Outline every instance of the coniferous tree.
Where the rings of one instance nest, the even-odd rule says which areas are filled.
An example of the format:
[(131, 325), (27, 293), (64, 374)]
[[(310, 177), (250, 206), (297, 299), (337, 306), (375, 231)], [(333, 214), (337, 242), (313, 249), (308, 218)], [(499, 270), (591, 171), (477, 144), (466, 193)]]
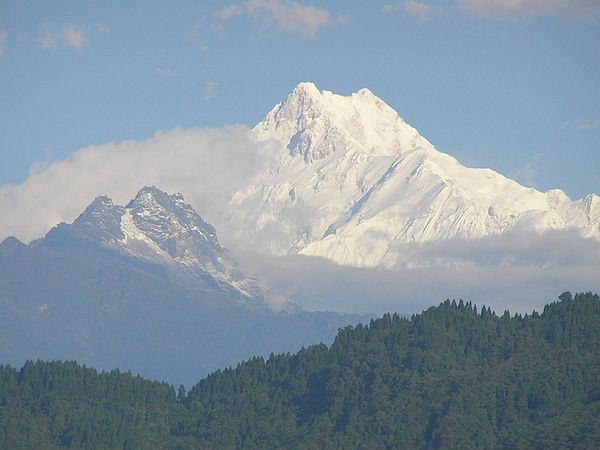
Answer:
[(0, 365), (0, 448), (5, 449), (191, 449), (466, 449), (598, 449), (600, 441), (600, 296), (566, 293), (539, 313), (511, 316), (507, 311), (499, 317), (485, 305), (479, 310), (469, 302), (447, 301), (409, 319), (387, 314), (369, 324), (341, 329), (333, 346), (315, 345), (294, 354), (271, 355), (267, 360), (258, 357), (239, 364), (236, 368), (217, 371), (195, 385), (188, 393), (182, 385), (176, 393), (174, 387), (115, 370), (101, 373), (72, 362), (28, 362), (19, 370)]

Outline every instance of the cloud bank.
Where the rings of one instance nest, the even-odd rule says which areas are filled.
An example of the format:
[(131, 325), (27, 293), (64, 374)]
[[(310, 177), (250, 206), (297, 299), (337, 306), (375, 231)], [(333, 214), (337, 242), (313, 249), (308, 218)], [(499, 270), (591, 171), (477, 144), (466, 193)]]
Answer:
[(454, 239), (423, 244), (407, 244), (403, 247), (404, 265), (398, 270), (344, 267), (320, 258), (299, 256), (275, 257), (250, 253), (242, 241), (234, 241), (227, 215), (227, 204), (232, 194), (248, 184), (253, 176), (265, 167), (268, 155), (249, 137), (249, 128), (241, 125), (217, 129), (177, 129), (159, 133), (144, 141), (132, 140), (82, 148), (63, 161), (34, 165), (27, 180), (19, 185), (0, 186), (0, 240), (12, 234), (26, 242), (41, 236), (60, 221), (73, 221), (97, 195), (109, 195), (117, 204), (126, 204), (143, 185), (155, 185), (169, 192), (181, 192), (203, 217), (215, 226), (222, 242), (233, 251), (245, 273), (255, 276), (277, 293), (287, 296), (306, 309), (378, 314), (388, 311), (412, 313), (449, 298), (460, 298), (489, 306), (501, 313), (506, 309), (516, 312), (526, 312), (542, 306), (564, 291), (600, 291), (600, 242), (582, 238), (576, 231), (557, 231), (538, 234), (520, 231), (478, 239)]
[(407, 259), (413, 260), (413, 267), (396, 270), (345, 267), (321, 258), (301, 256), (275, 257), (264, 256), (237, 251), (236, 255), (244, 271), (266, 282), (276, 292), (293, 299), (302, 307), (313, 310), (324, 309), (344, 312), (381, 314), (385, 312), (415, 313), (449, 298), (470, 300), (480, 306), (485, 304), (501, 314), (506, 310), (523, 313), (539, 310), (565, 290), (600, 292), (600, 242), (584, 239), (574, 232), (560, 231), (541, 235), (516, 233), (473, 240), (450, 240), (421, 245), (406, 245)]
[(159, 76), (165, 78), (172, 78), (177, 76), (177, 72), (174, 70), (170, 68), (160, 66), (162, 67), (158, 67), (155, 69), (155, 73)]
[(2, 55), (4, 51), (5, 42), (6, 42), (7, 33), (4, 31), (0, 31), (0, 55)]
[(384, 5), (383, 10), (384, 12), (391, 13), (400, 12), (416, 16), (423, 20), (428, 20), (430, 16), (436, 9), (430, 4), (414, 0), (404, 0), (404, 1), (392, 4), (388, 4)]
[(459, 0), (458, 5), (461, 10), (468, 14), (479, 17), (491, 19), (496, 19), (517, 18), (535, 16), (553, 16), (565, 19), (591, 19), (600, 17), (600, 2), (597, 0)]
[(580, 130), (593, 130), (599, 128), (600, 128), (600, 119), (596, 119), (596, 120), (585, 122), (580, 123), (577, 128)]
[(77, 27), (70, 25), (63, 25), (59, 30), (46, 33), (40, 40), (40, 43), (44, 49), (51, 51), (56, 51), (61, 46), (70, 47), (80, 52), (88, 40), (86, 27)]
[(144, 142), (131, 140), (83, 148), (73, 153), (68, 159), (48, 164), (34, 164), (26, 181), (19, 185), (7, 185), (0, 187), (0, 209), (3, 213), (0, 222), (0, 241), (11, 234), (26, 242), (44, 235), (50, 228), (62, 221), (71, 222), (98, 195), (108, 195), (121, 205), (131, 199), (142, 186), (155, 185), (169, 192), (181, 192), (203, 217), (215, 225), (222, 235), (226, 228), (225, 224), (226, 204), (232, 191), (240, 189), (261, 166), (264, 160), (253, 142), (248, 136), (248, 127), (234, 126), (220, 129), (184, 129), (178, 128), (166, 133), (160, 132)]
[(248, 15), (256, 20), (260, 20), (270, 25), (274, 25), (278, 30), (287, 32), (298, 33), (306, 38), (315, 38), (317, 33), (322, 28), (347, 24), (347, 19), (344, 15), (335, 17), (326, 9), (285, 0), (248, 0), (242, 3), (232, 4), (217, 12), (214, 16), (224, 22), (237, 16)]
[[(477, 18), (499, 20), (546, 16), (550, 16), (570, 20), (595, 20), (600, 18), (600, 2), (596, 0), (458, 0), (449, 8), (457, 8), (464, 13)], [(416, 0), (404, 0), (384, 5), (383, 11), (387, 13), (402, 13), (416, 16), (426, 21), (435, 13), (440, 13), (448, 8), (439, 2), (427, 2)]]

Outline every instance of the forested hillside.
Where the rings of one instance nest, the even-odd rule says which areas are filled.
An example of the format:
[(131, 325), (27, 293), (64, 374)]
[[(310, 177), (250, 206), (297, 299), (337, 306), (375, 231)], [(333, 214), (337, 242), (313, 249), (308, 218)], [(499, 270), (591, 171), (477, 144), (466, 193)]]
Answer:
[(214, 373), (194, 386), (187, 395), (166, 385), (115, 372), (99, 374), (71, 363), (29, 363), (19, 371), (4, 366), (0, 371), (0, 449), (78, 448), (99, 449), (345, 449), (591, 449), (600, 447), (600, 297), (594, 294), (565, 294), (555, 303), (546, 306), (541, 314), (498, 316), (487, 308), (478, 309), (470, 303), (448, 301), (409, 319), (390, 314), (367, 325), (341, 329), (332, 347), (313, 346), (293, 355), (288, 354), (252, 359), (233, 369)]

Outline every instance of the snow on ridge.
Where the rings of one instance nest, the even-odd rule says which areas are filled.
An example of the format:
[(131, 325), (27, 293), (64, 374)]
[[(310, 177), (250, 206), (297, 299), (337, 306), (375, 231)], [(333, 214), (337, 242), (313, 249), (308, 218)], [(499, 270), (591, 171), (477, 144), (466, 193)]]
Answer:
[(411, 127), (391, 108), (366, 88), (346, 97), (327, 91), (319, 91), (313, 83), (300, 83), (292, 92), (284, 102), (278, 104), (252, 131), (258, 140), (274, 139), (285, 144), (292, 155), (300, 155), (308, 162), (317, 161), (340, 149), (358, 148), (369, 153), (384, 155), (395, 155), (412, 148), (416, 145), (427, 142), (415, 129)]
[(123, 234), (123, 238), (119, 240), (121, 246), (134, 256), (159, 261), (167, 261), (171, 257), (157, 245), (153, 240), (149, 238), (136, 226), (130, 209), (126, 208), (121, 218), (121, 229)]
[(271, 166), (245, 188), (234, 194), (229, 204), (232, 221), (240, 231), (239, 238), (256, 250), (280, 255), (294, 253), (327, 257), (339, 263), (358, 266), (394, 266), (399, 259), (399, 246), (404, 243), (440, 240), (456, 237), (474, 238), (503, 233), (515, 228), (539, 231), (577, 227), (585, 237), (600, 237), (600, 197), (593, 194), (575, 202), (559, 189), (542, 192), (526, 187), (490, 169), (477, 169), (464, 167), (453, 157), (439, 151), (401, 118), (395, 111), (367, 89), (362, 89), (348, 97), (320, 90), (313, 83), (300, 83), (285, 100), (276, 105), (253, 130), (254, 137), (268, 148), (271, 155)]
[(232, 255), (219, 243), (214, 227), (203, 220), (190, 205), (186, 203), (181, 194), (169, 195), (155, 187), (144, 187), (138, 193), (125, 207), (114, 205), (108, 197), (98, 197), (72, 225), (83, 232), (82, 236), (98, 242), (103, 245), (140, 259), (159, 264), (175, 270), (183, 271), (193, 278), (205, 281), (209, 275), (219, 287), (230, 293), (236, 293), (233, 297), (236, 301), (262, 307), (266, 306), (276, 311), (284, 309), (290, 312), (298, 308), (294, 304), (265, 290), (257, 284), (255, 280), (247, 278), (240, 272)]

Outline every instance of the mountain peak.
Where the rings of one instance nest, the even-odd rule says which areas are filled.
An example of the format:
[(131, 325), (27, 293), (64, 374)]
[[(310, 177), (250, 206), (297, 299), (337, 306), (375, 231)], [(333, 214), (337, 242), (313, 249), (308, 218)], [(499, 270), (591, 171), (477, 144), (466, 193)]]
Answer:
[(312, 83), (304, 82), (296, 86), (286, 100), (276, 105), (262, 121), (253, 130), (255, 137), (260, 141), (272, 140), (282, 142), (292, 158), (301, 158), (306, 164), (324, 159), (337, 152), (357, 151), (374, 155), (397, 155), (415, 148), (429, 144), (418, 132), (403, 121), (394, 110), (377, 97), (369, 89), (364, 88), (349, 96), (344, 96), (328, 91), (321, 91)]
[(596, 195), (595, 193), (591, 193), (584, 197), (583, 202), (584, 207), (587, 213), (591, 215), (600, 215), (600, 196)]
[(321, 92), (316, 85), (312, 82), (300, 82), (293, 90), (291, 95), (312, 96), (317, 96), (321, 95)]
[(88, 206), (85, 211), (89, 211), (90, 212), (104, 210), (111, 208), (113, 206), (113, 202), (111, 198), (105, 195), (101, 196), (97, 196)]
[(372, 91), (367, 88), (362, 88), (356, 92), (355, 95), (360, 95), (364, 97), (373, 98), (377, 98), (373, 93)]
[(103, 196), (98, 196), (88, 205), (84, 211), (75, 221), (76, 223), (93, 221), (100, 217), (105, 216), (115, 209), (115, 206), (111, 198), (105, 195), (101, 195)]
[(360, 89), (349, 96), (345, 96), (326, 90), (321, 90), (312, 82), (301, 82), (297, 85), (296, 85), (288, 97), (287, 101), (298, 97), (303, 98), (308, 97), (319, 101), (323, 97), (328, 98), (331, 100), (337, 100), (354, 96), (361, 96), (369, 99), (373, 99), (379, 102), (385, 103), (380, 99), (369, 89), (365, 87)]
[[(73, 223), (73, 229), (81, 236), (85, 236), (89, 239), (94, 240), (109, 241), (121, 238), (122, 236), (120, 224), (124, 208), (123, 207), (114, 205), (110, 197), (104, 195), (97, 197), (88, 205), (84, 211)], [(47, 236), (52, 236), (58, 229), (59, 233), (64, 230), (64, 225), (60, 225), (51, 230)]]
[[(98, 196), (72, 224), (61, 224), (50, 231), (45, 237), (45, 245), (63, 245), (66, 239), (75, 239), (71, 242), (83, 242), (118, 252), (145, 262), (161, 265), (181, 277), (195, 280), (207, 289), (215, 289), (228, 292), (240, 302), (275, 309), (295, 310), (293, 304), (265, 290), (252, 279), (244, 277), (231, 253), (220, 244), (214, 227), (203, 219), (184, 199), (181, 193), (170, 195), (155, 186), (147, 186), (142, 188), (126, 206), (115, 205), (108, 196)], [(10, 239), (3, 245), (8, 248), (12, 245)]]
[(139, 190), (135, 197), (131, 200), (127, 206), (128, 208), (135, 205), (142, 205), (152, 203), (158, 203), (166, 201), (166, 199), (170, 197), (167, 193), (161, 190), (154, 186), (146, 186)]
[(462, 166), (454, 157), (439, 151), (401, 118), (393, 109), (364, 87), (348, 97), (319, 89), (313, 83), (300, 83), (284, 101), (276, 105), (253, 130), (256, 141), (266, 143), (272, 157), (268, 170), (256, 176), (251, 185), (236, 193), (231, 200), (232, 216), (241, 221), (239, 236), (248, 245), (277, 254), (299, 253), (329, 258), (341, 264), (396, 267), (406, 263), (402, 245), (409, 243), (419, 243), (456, 237), (471, 238), (503, 233), (517, 228), (535, 231), (562, 228), (579, 228), (585, 236), (600, 236), (600, 197), (592, 195), (574, 202), (561, 190), (553, 190), (546, 193), (525, 187), (489, 169), (475, 169)]
[(88, 205), (84, 211), (76, 220), (77, 223), (84, 222), (94, 221), (99, 217), (105, 216), (108, 212), (114, 209), (113, 200), (109, 197), (104, 195), (97, 197)]
[[(180, 238), (187, 235), (186, 242), (200, 240), (211, 247), (215, 252), (222, 248), (218, 241), (214, 227), (202, 219), (198, 213), (186, 202), (180, 193), (170, 195), (154, 186), (142, 188), (137, 194), (135, 198), (128, 203), (126, 207), (138, 228), (144, 229), (146, 234), (160, 246), (172, 239), (175, 230)], [(174, 258), (179, 251), (178, 246), (172, 242), (163, 249)]]
[(154, 196), (155, 195), (169, 195), (163, 191), (159, 189), (155, 186), (145, 186), (140, 189), (136, 195), (136, 197), (142, 196), (145, 195), (150, 195)]
[(192, 219), (210, 227), (193, 209), (190, 205), (186, 203), (181, 193), (177, 193), (170, 195), (154, 186), (146, 186), (141, 189), (132, 200), (125, 206), (133, 211), (145, 211), (144, 215), (156, 214), (157, 210), (166, 210), (182, 218), (181, 214), (194, 216)]
[(26, 250), (28, 247), (23, 243), (13, 236), (9, 236), (3, 240), (0, 244), (0, 252), (4, 252), (6, 254), (12, 254)]

